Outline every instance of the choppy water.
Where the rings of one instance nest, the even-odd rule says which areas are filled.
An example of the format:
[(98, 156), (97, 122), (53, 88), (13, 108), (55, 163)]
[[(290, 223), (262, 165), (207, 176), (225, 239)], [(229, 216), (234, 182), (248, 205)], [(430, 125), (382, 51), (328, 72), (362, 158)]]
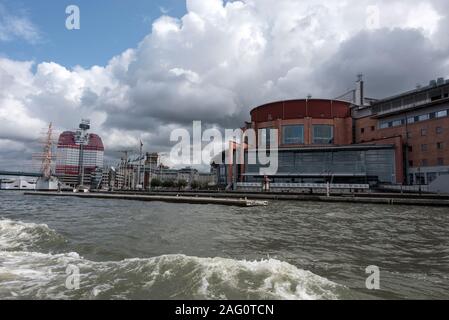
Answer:
[[(24, 196), (20, 192), (0, 192), (0, 299), (7, 299), (300, 299), (417, 298), (434, 299), (449, 298), (449, 210), (445, 208), (404, 207), (394, 206), (289, 202), (271, 202), (268, 207), (243, 208), (208, 205), (170, 204), (114, 200), (36, 197)], [(380, 290), (372, 291), (365, 289), (365, 267), (376, 264), (380, 269)], [(78, 290), (66, 289), (67, 266), (76, 266), (80, 271), (80, 285)]]

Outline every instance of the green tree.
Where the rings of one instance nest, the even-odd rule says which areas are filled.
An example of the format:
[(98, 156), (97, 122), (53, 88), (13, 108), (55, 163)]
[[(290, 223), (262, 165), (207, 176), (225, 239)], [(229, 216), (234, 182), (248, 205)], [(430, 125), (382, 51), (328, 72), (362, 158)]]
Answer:
[(188, 184), (188, 182), (186, 180), (182, 179), (181, 179), (177, 181), (176, 186), (177, 186), (179, 190), (184, 189)]
[(209, 190), (209, 184), (207, 182), (203, 182), (202, 184), (201, 182), (200, 189), (203, 190)]
[(162, 181), (161, 180), (157, 178), (153, 178), (151, 181), (151, 187), (154, 188), (160, 187), (162, 185)]
[(195, 180), (195, 182), (194, 180), (191, 184), (191, 189), (196, 190), (200, 188), (201, 186), (199, 182)]
[(162, 182), (162, 187), (167, 188), (172, 188), (176, 185), (175, 184), (173, 180), (167, 180)]

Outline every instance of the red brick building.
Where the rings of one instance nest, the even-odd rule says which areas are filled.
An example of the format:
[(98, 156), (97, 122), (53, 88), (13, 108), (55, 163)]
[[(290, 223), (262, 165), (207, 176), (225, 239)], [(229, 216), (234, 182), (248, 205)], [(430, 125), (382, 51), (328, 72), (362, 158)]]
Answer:
[[(345, 101), (320, 99), (301, 99), (275, 102), (256, 107), (251, 112), (251, 120), (246, 127), (256, 130), (258, 138), (263, 137), (262, 133), (266, 134), (267, 144), (270, 140), (270, 129), (277, 129), (278, 135), (278, 169), (277, 173), (269, 177), (272, 184), (287, 184), (322, 183), (326, 182), (356, 184), (397, 183), (397, 173), (395, 153), (395, 141), (385, 141), (385, 143), (373, 143), (355, 144), (354, 129), (354, 120), (352, 116), (353, 104)], [(222, 165), (217, 168), (219, 184), (229, 186), (238, 182), (253, 183), (261, 182), (265, 177), (260, 174), (260, 164), (248, 164), (245, 158), (245, 165), (238, 165), (232, 164)]]
[[(387, 184), (429, 184), (439, 176), (449, 174), (449, 80), (440, 79), (433, 81), (427, 86), (380, 100), (368, 99), (363, 98), (363, 82), (360, 76), (351, 102), (321, 99), (307, 99), (272, 102), (255, 108), (251, 111), (251, 120), (245, 127), (255, 129), (259, 138), (264, 132), (268, 143), (270, 139), (270, 129), (278, 129), (279, 161), (279, 169), (277, 174), (270, 177), (271, 181), (278, 183), (290, 183), (317, 182)], [(258, 174), (260, 165), (248, 165), (245, 161), (245, 165), (224, 165), (217, 170), (219, 183), (229, 185), (238, 182), (260, 182), (263, 177)]]
[[(310, 145), (348, 145), (353, 143), (352, 130), (351, 103), (346, 102), (321, 99), (305, 99), (303, 100), (296, 100), (275, 102), (257, 107), (251, 111), (251, 127), (256, 130), (267, 129), (278, 129), (279, 135), (279, 147), (290, 147)], [(288, 128), (294, 128), (296, 125), (299, 129), (301, 136), (296, 139), (285, 139), (288, 133)], [(322, 129), (323, 137), (316, 137), (317, 133), (320, 128)], [(333, 141), (326, 141), (326, 133)]]
[(353, 114), (355, 121), (355, 143), (361, 143), (378, 144), (393, 141), (396, 147), (396, 153), (398, 169), (403, 174), (398, 176), (398, 183), (411, 184), (429, 184), (440, 175), (449, 173), (449, 80), (440, 79), (431, 82), (428, 86), (377, 101), (368, 106), (355, 108)]

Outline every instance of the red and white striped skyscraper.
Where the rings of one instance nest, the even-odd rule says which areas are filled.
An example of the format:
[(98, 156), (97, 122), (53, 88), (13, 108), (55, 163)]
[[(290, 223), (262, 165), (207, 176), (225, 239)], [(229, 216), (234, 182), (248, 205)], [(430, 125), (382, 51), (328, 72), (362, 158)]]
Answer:
[[(84, 181), (86, 185), (90, 185), (91, 175), (94, 170), (98, 168), (103, 168), (104, 150), (102, 139), (97, 134), (86, 134), (86, 141), (80, 141), (80, 137), (79, 132), (65, 131), (59, 137), (57, 149), (56, 174), (63, 183), (72, 186), (76, 186), (79, 184), (80, 168), (84, 167)], [(80, 157), (80, 150), (82, 154)], [(81, 162), (81, 156), (83, 160)]]

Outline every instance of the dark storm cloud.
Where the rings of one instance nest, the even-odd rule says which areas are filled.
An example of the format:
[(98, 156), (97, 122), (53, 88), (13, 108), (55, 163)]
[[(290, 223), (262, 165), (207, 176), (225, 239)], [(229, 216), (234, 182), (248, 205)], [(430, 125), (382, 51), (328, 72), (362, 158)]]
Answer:
[(334, 55), (319, 69), (317, 81), (330, 96), (337, 96), (354, 87), (355, 74), (364, 73), (366, 82), (366, 95), (375, 98), (381, 98), (415, 88), (417, 84), (426, 85), (430, 79), (448, 74), (448, 70), (444, 66), (444, 62), (447, 57), (444, 52), (434, 47), (430, 40), (425, 37), (417, 30), (407, 30), (397, 29), (391, 30), (384, 29), (375, 31), (363, 31), (341, 44), (338, 52)]

